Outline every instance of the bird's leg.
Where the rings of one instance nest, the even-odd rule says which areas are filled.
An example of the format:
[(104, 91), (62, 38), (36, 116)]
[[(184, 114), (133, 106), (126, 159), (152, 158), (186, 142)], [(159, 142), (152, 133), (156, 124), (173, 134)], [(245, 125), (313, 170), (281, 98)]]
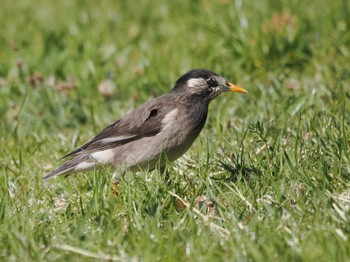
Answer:
[[(115, 171), (113, 175), (111, 188), (113, 192), (113, 194), (117, 199), (119, 195), (118, 189), (120, 174), (120, 172), (116, 171)], [(122, 174), (124, 173), (123, 171)]]
[(161, 168), (160, 166), (160, 170), (161, 174), (164, 174), (164, 180), (167, 185), (170, 185), (171, 184), (170, 173), (166, 166), (162, 166)]

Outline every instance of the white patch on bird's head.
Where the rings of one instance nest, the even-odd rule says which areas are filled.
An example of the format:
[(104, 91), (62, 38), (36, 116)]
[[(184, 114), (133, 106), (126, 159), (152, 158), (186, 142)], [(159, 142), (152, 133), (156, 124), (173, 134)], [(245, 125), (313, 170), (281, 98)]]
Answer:
[(193, 94), (198, 93), (196, 94), (207, 93), (215, 92), (220, 93), (221, 91), (221, 87), (226, 85), (226, 82), (224, 78), (219, 75), (212, 75), (206, 79), (201, 77), (197, 78), (192, 78), (187, 81), (187, 86), (189, 91)]
[(187, 81), (187, 90), (192, 94), (197, 94), (204, 93), (208, 92), (208, 86), (206, 82), (203, 78), (192, 78)]
[(187, 86), (191, 88), (205, 88), (207, 85), (206, 81), (202, 78), (192, 78), (187, 81)]

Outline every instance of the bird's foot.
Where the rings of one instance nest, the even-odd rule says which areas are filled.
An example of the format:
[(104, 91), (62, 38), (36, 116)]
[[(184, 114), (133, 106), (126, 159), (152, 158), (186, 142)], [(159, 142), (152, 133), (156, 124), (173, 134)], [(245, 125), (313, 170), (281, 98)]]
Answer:
[(119, 196), (118, 188), (119, 182), (117, 179), (113, 178), (112, 182), (111, 187), (113, 194), (117, 199)]
[(160, 173), (164, 175), (164, 181), (167, 185), (171, 185), (172, 183), (170, 176), (170, 174), (169, 170), (165, 167), (161, 167), (160, 169)]
[[(111, 187), (113, 194), (117, 199), (119, 196), (118, 187), (119, 183), (120, 173), (116, 171), (113, 175)], [(121, 173), (124, 174), (124, 171)]]

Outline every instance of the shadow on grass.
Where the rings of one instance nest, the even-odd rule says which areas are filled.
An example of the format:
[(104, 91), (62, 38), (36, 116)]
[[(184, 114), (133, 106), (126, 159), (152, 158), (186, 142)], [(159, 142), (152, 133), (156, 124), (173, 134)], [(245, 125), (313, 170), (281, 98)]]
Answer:
[(219, 160), (220, 164), (219, 165), (226, 171), (228, 171), (231, 175), (228, 177), (212, 177), (212, 179), (217, 180), (222, 180), (226, 182), (237, 182), (238, 180), (245, 179), (249, 180), (252, 176), (259, 176), (263, 173), (260, 170), (254, 167), (246, 167), (240, 164), (231, 165), (223, 162)]

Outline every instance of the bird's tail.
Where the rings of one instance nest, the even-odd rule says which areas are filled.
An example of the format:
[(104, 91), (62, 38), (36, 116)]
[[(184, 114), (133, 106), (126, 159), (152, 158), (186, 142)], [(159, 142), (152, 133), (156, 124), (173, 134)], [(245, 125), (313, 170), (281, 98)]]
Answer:
[(48, 179), (55, 176), (60, 176), (62, 175), (67, 176), (74, 173), (82, 171), (86, 171), (94, 168), (96, 161), (93, 159), (88, 156), (90, 155), (81, 155), (73, 158), (69, 160), (64, 164), (55, 170), (47, 174), (44, 178), (44, 179)]

